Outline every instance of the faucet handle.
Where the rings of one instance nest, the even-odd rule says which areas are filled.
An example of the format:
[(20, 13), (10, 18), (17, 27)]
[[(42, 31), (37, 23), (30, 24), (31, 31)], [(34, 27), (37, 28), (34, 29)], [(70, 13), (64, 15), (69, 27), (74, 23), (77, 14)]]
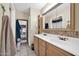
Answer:
[(63, 38), (61, 37), (57, 37), (61, 40), (63, 40)]
[(68, 40), (68, 38), (63, 38), (64, 41)]

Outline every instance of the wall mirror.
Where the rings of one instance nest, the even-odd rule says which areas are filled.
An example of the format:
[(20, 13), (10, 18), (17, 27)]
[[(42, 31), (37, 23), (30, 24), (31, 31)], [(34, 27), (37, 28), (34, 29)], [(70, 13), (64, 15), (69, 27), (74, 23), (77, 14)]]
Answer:
[(44, 16), (44, 21), (43, 24), (44, 22), (44, 27), (42, 28), (47, 29), (59, 29), (70, 30), (71, 24), (71, 16), (70, 12), (71, 14), (71, 9), (70, 5), (72, 4), (68, 3), (62, 3), (60, 4), (59, 4), (54, 7), (46, 13), (42, 15)]

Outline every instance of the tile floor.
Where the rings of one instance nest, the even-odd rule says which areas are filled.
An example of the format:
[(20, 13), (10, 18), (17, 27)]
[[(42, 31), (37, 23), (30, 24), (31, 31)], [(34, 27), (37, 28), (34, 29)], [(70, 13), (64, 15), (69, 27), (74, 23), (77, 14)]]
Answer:
[(28, 44), (22, 44), (19, 51), (18, 50), (15, 56), (35, 56), (34, 50), (33, 52), (30, 47), (29, 48)]

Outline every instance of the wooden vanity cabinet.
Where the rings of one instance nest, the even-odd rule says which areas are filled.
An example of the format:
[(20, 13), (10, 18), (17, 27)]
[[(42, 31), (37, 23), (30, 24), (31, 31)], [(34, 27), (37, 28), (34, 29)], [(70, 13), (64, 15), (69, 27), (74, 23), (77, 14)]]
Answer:
[(72, 54), (61, 49), (53, 45), (54, 44), (47, 43), (47, 52), (46, 50), (47, 56), (74, 56)]
[(41, 39), (36, 37), (34, 37), (34, 44), (35, 54), (41, 56), (74, 56), (74, 55), (56, 46)]
[(46, 54), (46, 42), (40, 39), (39, 40), (39, 56), (45, 56)]
[(39, 39), (36, 37), (34, 37), (34, 51), (36, 55), (39, 55), (38, 49), (39, 51), (38, 43)]

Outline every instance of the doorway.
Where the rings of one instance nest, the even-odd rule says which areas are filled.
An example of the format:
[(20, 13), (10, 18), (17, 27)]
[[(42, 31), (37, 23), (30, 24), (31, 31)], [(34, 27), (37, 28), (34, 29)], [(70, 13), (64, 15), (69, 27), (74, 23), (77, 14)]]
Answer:
[[(16, 22), (16, 46), (17, 46), (19, 42), (19, 47), (23, 44), (28, 44), (28, 20), (21, 19), (17, 19)], [(19, 38), (21, 39), (17, 40), (19, 36)], [(17, 24), (17, 22), (18, 22), (18, 23)], [(18, 30), (17, 31), (17, 29), (18, 29)]]

